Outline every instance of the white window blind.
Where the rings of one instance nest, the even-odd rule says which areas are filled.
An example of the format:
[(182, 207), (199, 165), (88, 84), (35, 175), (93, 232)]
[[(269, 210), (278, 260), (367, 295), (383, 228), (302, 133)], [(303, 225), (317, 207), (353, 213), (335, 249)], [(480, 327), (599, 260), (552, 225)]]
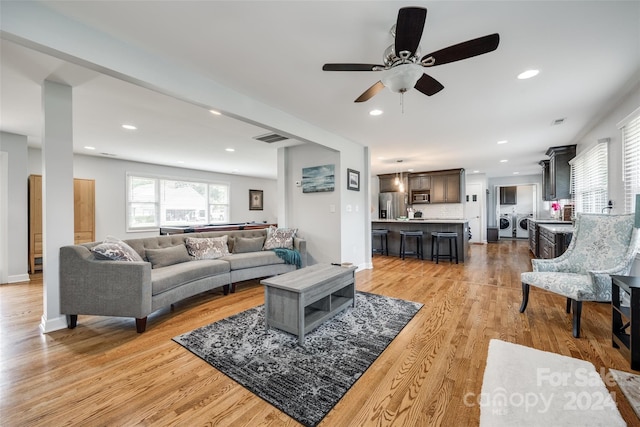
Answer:
[(574, 207), (574, 213), (601, 213), (608, 203), (608, 144), (605, 142), (599, 142), (598, 144), (586, 151), (578, 155), (570, 161), (571, 169), (571, 191)]
[(623, 175), (625, 198), (625, 211), (630, 213), (635, 211), (635, 195), (640, 193), (640, 107), (626, 119), (619, 123), (622, 133), (623, 155)]

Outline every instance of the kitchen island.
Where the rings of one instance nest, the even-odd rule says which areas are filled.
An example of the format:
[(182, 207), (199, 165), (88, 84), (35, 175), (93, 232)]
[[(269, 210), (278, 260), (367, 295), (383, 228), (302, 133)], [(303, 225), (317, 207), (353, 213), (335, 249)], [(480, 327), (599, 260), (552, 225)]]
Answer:
[[(442, 232), (457, 232), (458, 236), (457, 240), (459, 261), (464, 263), (469, 244), (469, 240), (468, 236), (469, 230), (468, 221), (465, 219), (418, 219), (406, 220), (380, 219), (372, 221), (372, 229), (389, 229), (388, 242), (389, 255), (399, 256), (400, 246), (400, 236), (399, 232), (402, 230), (417, 231), (423, 231), (423, 251), (425, 260), (431, 260), (431, 233), (435, 231)], [(441, 243), (440, 254), (444, 253), (448, 253), (448, 243)], [(413, 239), (410, 239), (408, 246), (409, 250), (413, 248), (415, 244)], [(379, 247), (379, 242), (377, 239), (371, 243), (376, 247)]]

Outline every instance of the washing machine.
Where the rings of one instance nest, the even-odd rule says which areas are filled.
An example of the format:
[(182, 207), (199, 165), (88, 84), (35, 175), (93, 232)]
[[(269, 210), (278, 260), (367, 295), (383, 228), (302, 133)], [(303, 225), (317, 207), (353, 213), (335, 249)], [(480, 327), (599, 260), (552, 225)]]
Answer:
[(512, 238), (513, 236), (513, 216), (510, 214), (501, 214), (499, 218), (499, 237)]
[(527, 214), (516, 214), (516, 225), (515, 223), (516, 230), (516, 238), (529, 238), (528, 227), (528, 220), (533, 218), (532, 212)]

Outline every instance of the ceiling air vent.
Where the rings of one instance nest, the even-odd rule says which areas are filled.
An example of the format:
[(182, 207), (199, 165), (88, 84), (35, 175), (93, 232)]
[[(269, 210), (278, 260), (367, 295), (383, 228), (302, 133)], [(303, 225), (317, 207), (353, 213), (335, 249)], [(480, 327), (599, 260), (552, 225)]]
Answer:
[(559, 125), (563, 124), (566, 118), (558, 118), (560, 119), (555, 119), (552, 123), (553, 126)]
[(254, 139), (268, 143), (273, 143), (289, 139), (289, 138), (283, 136), (275, 133), (268, 133), (270, 134), (266, 134), (254, 137)]

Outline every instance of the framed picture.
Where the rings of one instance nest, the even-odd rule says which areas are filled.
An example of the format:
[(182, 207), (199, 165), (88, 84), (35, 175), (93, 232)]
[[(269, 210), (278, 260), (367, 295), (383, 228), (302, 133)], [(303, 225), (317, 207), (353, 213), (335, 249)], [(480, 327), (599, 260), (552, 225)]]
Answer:
[(249, 190), (249, 209), (252, 210), (263, 210), (263, 190)]
[(303, 193), (326, 192), (330, 192), (334, 191), (335, 185), (335, 165), (331, 164), (332, 165), (327, 165), (304, 168), (302, 170), (302, 187)]
[(352, 169), (347, 169), (347, 189), (350, 190), (359, 191), (360, 187), (360, 172)]

